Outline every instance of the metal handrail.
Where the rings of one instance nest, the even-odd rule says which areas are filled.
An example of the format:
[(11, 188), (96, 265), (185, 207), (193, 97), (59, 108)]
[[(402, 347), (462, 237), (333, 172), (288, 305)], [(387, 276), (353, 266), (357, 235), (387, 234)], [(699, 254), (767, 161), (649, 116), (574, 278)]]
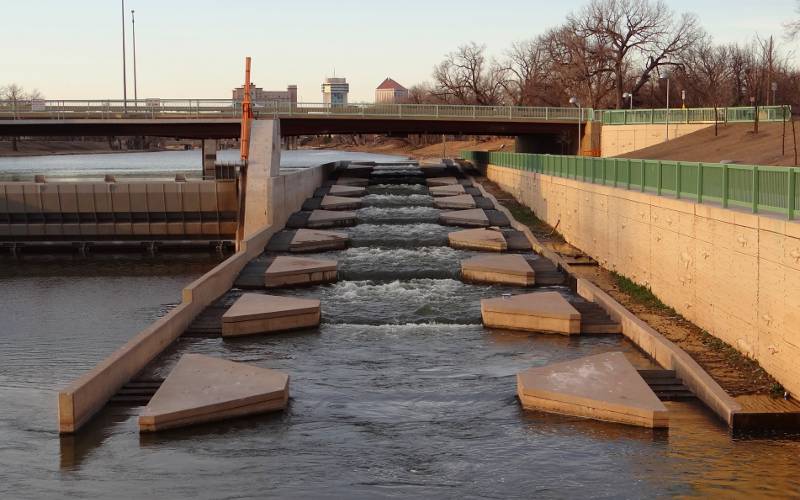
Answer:
[(603, 125), (627, 125), (650, 124), (696, 124), (719, 123), (739, 123), (754, 122), (757, 112), (759, 121), (768, 122), (780, 122), (791, 118), (791, 106), (783, 105), (779, 106), (741, 107), (697, 108), (658, 109), (608, 110), (603, 111), (601, 118)]
[[(343, 117), (446, 120), (453, 119), (484, 121), (512, 121), (577, 122), (580, 116), (582, 122), (601, 122), (605, 125), (684, 123), (753, 122), (756, 115), (755, 107), (662, 109), (613, 110), (594, 110), (590, 108), (559, 107), (482, 106), (438, 104), (402, 104), (360, 103), (337, 105), (318, 103), (294, 103), (286, 101), (253, 101), (253, 111), (257, 117)], [(231, 99), (141, 99), (134, 100), (0, 100), (0, 119), (161, 119), (180, 118), (184, 119), (241, 118), (241, 102)], [(759, 121), (778, 122), (791, 117), (791, 106), (766, 106), (757, 108)]]
[(680, 199), (688, 199), (698, 203), (717, 202), (724, 207), (734, 206), (745, 207), (754, 213), (769, 212), (784, 214), (788, 220), (796, 220), (800, 206), (800, 168), (660, 160), (646, 160), (622, 158), (602, 158), (498, 152), (462, 151), (461, 156), (465, 159), (484, 166), (489, 164), (516, 169), (661, 195), (668, 194)]

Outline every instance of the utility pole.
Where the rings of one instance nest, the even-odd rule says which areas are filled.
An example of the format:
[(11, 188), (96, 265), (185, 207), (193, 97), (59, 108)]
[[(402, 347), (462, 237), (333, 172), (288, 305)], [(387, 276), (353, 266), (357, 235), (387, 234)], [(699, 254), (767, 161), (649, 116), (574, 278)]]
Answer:
[[(134, 18), (135, 11), (131, 9), (132, 29), (133, 55), (133, 61), (134, 83), (134, 98), (135, 102), (138, 100), (137, 77), (136, 49), (135, 23), (135, 16)], [(137, 103), (134, 105), (138, 105), (138, 102)]]
[(123, 72), (123, 101), (124, 113), (127, 114), (127, 91), (126, 68), (125, 26), (125, 20), (124, 16), (125, 12), (125, 4), (124, 0), (121, 0), (121, 9), (122, 31), (122, 50)]

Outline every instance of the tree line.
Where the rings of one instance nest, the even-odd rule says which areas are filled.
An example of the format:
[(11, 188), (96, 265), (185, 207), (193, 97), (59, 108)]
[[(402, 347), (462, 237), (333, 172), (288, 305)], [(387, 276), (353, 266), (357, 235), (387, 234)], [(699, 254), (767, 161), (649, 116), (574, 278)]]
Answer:
[[(671, 83), (670, 107), (710, 107), (794, 104), (800, 103), (800, 72), (780, 42), (771, 37), (756, 36), (748, 43), (717, 44), (703, 28), (694, 14), (673, 12), (663, 0), (591, 0), (588, 4), (569, 15), (564, 23), (530, 39), (514, 43), (501, 57), (489, 57), (486, 46), (473, 42), (461, 46), (449, 54), (434, 68), (431, 81), (411, 87), (409, 101), (419, 103), (536, 106), (565, 106), (573, 96), (585, 107), (604, 109), (635, 107), (660, 108), (666, 105), (666, 78)], [(800, 31), (800, 20), (786, 24), (787, 36), (797, 36)]]

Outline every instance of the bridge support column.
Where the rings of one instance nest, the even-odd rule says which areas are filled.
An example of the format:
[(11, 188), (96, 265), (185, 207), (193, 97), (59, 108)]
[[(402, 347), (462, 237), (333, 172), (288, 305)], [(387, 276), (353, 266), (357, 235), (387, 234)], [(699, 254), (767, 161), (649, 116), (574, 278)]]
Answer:
[(216, 177), (216, 172), (215, 168), (218, 146), (218, 141), (214, 139), (202, 139), (202, 152), (203, 174), (203, 178), (212, 179)]
[(280, 125), (279, 120), (252, 120), (251, 125), (250, 143), (246, 185), (242, 187), (246, 192), (245, 205), (244, 238), (248, 237), (267, 225), (280, 218), (280, 214), (271, 213), (270, 206), (281, 207), (285, 205), (282, 200), (271, 200), (274, 194), (282, 193), (282, 190), (274, 189), (280, 175), (281, 144)]

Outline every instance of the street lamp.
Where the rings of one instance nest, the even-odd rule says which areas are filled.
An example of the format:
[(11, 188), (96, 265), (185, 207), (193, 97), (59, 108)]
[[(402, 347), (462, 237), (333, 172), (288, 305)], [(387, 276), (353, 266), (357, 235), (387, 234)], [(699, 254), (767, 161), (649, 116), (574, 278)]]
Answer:
[(577, 98), (574, 96), (570, 98), (569, 103), (574, 106), (578, 107), (579, 111), (578, 118), (578, 134), (577, 155), (581, 156), (582, 150), (581, 146), (582, 138), (582, 108), (581, 104)]
[(670, 74), (669, 70), (665, 70), (660, 76), (659, 78), (666, 81), (666, 114), (665, 125), (666, 123), (665, 132), (665, 142), (669, 141), (669, 125), (670, 97)]
[(623, 99), (629, 99), (630, 101), (630, 108), (632, 111), (633, 107), (633, 97), (634, 97), (632, 93), (627, 92), (622, 94)]
[(127, 90), (126, 67), (126, 62), (125, 39), (125, 4), (124, 0), (121, 0), (122, 30), (122, 51), (123, 73), (123, 100), (124, 112), (127, 113)]
[(135, 11), (131, 9), (132, 31), (133, 53), (134, 91), (134, 95), (135, 105), (138, 106), (137, 76), (136, 53), (136, 47), (135, 24), (135, 16), (134, 18)]

